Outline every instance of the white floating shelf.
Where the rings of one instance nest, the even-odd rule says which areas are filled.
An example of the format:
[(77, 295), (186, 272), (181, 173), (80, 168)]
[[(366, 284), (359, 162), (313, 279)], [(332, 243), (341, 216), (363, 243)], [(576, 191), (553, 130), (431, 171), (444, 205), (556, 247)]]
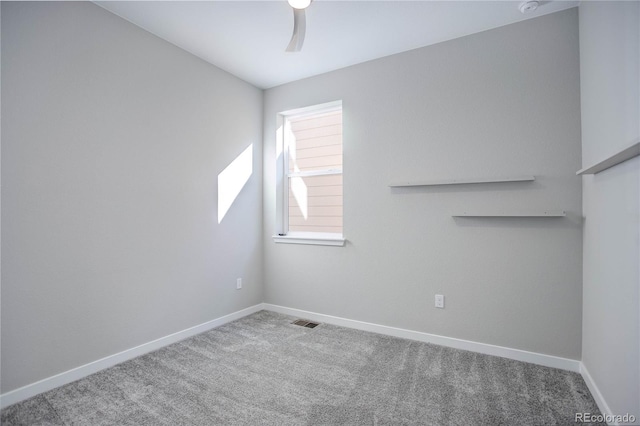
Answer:
[(547, 211), (535, 211), (513, 212), (478, 212), (468, 211), (457, 213), (452, 215), (452, 217), (533, 217), (565, 217), (567, 212), (559, 210), (549, 210)]
[(516, 176), (496, 178), (477, 178), (455, 179), (424, 181), (412, 181), (396, 182), (389, 184), (389, 187), (400, 187), (423, 186), (454, 185), (470, 184), (493, 183), (515, 182), (534, 181), (536, 177), (529, 175), (524, 176)]
[(613, 155), (598, 163), (586, 168), (580, 170), (575, 174), (579, 175), (592, 174), (596, 174), (602, 171), (612, 167), (625, 161), (640, 155), (640, 141), (627, 148)]

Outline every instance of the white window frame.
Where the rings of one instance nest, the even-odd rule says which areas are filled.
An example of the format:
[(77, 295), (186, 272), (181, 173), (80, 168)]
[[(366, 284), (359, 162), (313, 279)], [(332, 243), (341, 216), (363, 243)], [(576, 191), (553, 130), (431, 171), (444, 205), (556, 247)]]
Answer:
[(325, 113), (342, 109), (342, 101), (336, 101), (282, 112), (277, 115), (276, 168), (276, 234), (272, 236), (275, 243), (303, 244), (310, 245), (345, 246), (345, 239), (343, 233), (307, 232), (288, 232), (289, 177), (303, 177), (342, 174), (342, 169), (299, 172), (289, 172), (289, 148), (286, 139), (285, 127), (287, 120), (309, 115)]

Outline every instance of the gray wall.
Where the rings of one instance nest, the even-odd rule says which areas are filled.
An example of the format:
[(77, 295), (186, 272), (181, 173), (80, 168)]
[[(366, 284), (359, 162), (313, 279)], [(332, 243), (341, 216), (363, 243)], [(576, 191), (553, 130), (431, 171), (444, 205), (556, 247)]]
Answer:
[[(265, 302), (342, 317), (570, 358), (579, 360), (581, 348), (582, 281), (581, 182), (574, 174), (580, 167), (580, 119), (578, 21), (577, 8), (374, 61), (266, 90), (265, 94), (264, 127), (264, 204)], [(344, 118), (344, 232), (348, 242), (345, 248), (275, 244), (272, 239), (275, 223), (275, 125), (277, 112), (342, 99)], [(535, 174), (536, 182), (391, 190), (387, 185), (394, 180), (505, 176)], [(453, 219), (450, 214), (463, 209), (510, 210), (527, 209), (566, 209), (566, 219)], [(433, 307), (436, 292), (446, 295), (446, 309), (440, 310)]]
[[(261, 302), (262, 126), (262, 92), (234, 77), (90, 3), (2, 3), (2, 393)], [(217, 220), (217, 175), (252, 143), (254, 159), (253, 175), (220, 225)], [(244, 289), (235, 290), (236, 277), (244, 278)]]
[[(618, 414), (630, 413), (640, 420), (640, 315), (639, 273), (640, 159), (637, 157), (603, 172), (583, 178), (584, 243), (583, 362), (613, 413)], [(580, 52), (583, 165), (589, 166), (638, 141), (640, 137), (640, 4), (636, 2), (583, 2), (580, 7)]]

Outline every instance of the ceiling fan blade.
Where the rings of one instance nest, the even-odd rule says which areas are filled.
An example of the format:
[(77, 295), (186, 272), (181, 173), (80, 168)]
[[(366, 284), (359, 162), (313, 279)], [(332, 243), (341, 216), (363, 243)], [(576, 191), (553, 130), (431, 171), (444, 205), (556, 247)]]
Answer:
[(294, 7), (293, 11), (294, 17), (294, 25), (292, 37), (289, 44), (286, 49), (287, 52), (299, 52), (301, 49), (304, 42), (306, 29), (306, 21), (305, 10), (295, 9)]

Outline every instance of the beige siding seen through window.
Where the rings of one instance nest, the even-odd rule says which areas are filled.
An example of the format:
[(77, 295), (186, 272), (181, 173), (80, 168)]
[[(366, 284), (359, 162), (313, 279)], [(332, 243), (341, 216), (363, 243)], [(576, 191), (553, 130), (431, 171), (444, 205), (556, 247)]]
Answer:
[[(289, 143), (289, 173), (295, 174), (289, 177), (289, 231), (298, 232), (319, 232), (342, 233), (342, 112), (340, 110), (315, 115), (289, 119), (292, 137)], [(328, 173), (315, 176), (304, 176), (304, 174), (321, 171)], [(301, 172), (303, 176), (296, 176), (296, 174)]]

